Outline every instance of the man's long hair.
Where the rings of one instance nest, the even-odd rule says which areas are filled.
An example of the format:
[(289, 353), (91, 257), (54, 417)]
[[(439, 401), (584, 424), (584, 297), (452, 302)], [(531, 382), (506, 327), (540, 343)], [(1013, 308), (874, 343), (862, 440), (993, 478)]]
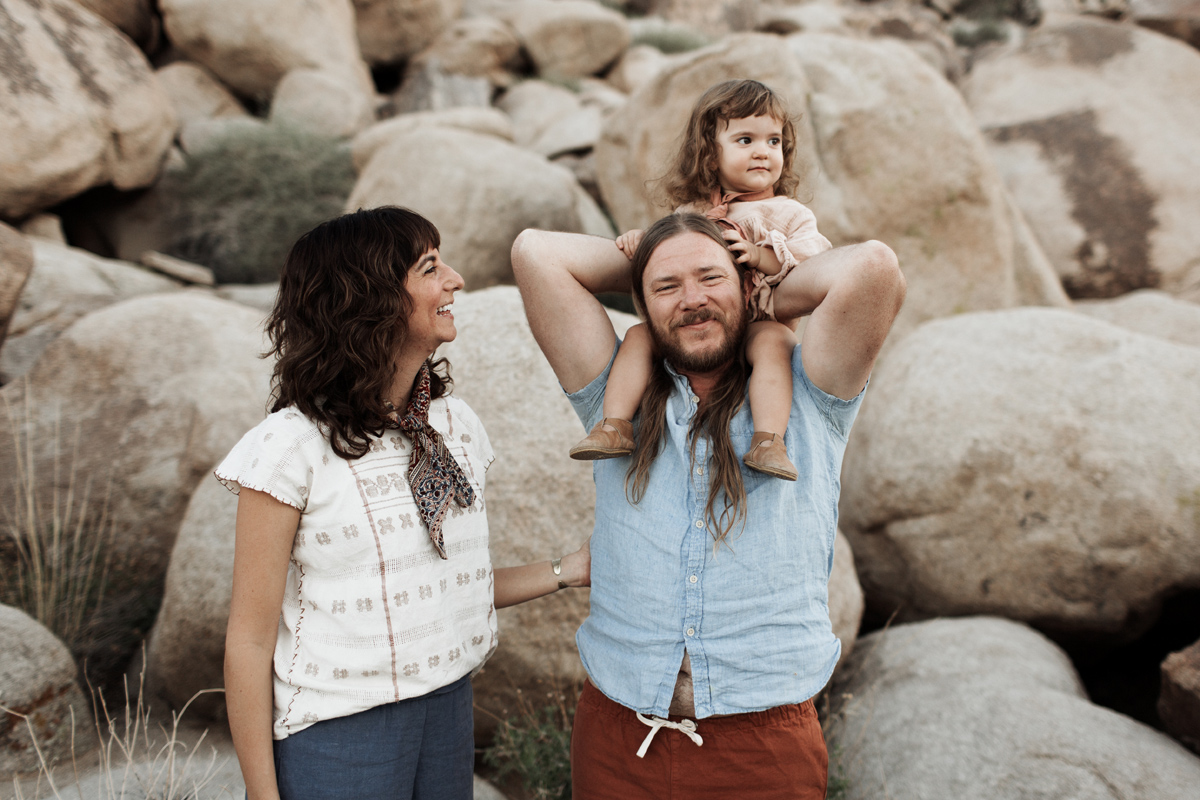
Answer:
[[(731, 420), (743, 405), (749, 371), (741, 341), (734, 356), (724, 370), (702, 408), (693, 419), (689, 432), (691, 461), (694, 466), (696, 445), (700, 436), (707, 437), (710, 446), (709, 489), (704, 516), (717, 547), (734, 527), (745, 519), (746, 495), (740, 467), (729, 433)], [(662, 218), (645, 231), (631, 264), (634, 303), (650, 330), (654, 354), (651, 378), (640, 405), (639, 431), (631, 465), (626, 477), (626, 491), (631, 502), (638, 503), (644, 497), (653, 461), (661, 451), (666, 434), (666, 407), (673, 385), (646, 313), (643, 276), (653, 252), (667, 240), (688, 232), (700, 233), (712, 239), (728, 252), (719, 228), (711, 221), (698, 214), (680, 213)]]
[[(272, 412), (294, 405), (324, 430), (335, 453), (348, 460), (367, 454), (371, 438), (382, 436), (388, 411), (383, 404), (395, 375), (395, 359), (406, 338), (413, 301), (405, 286), (409, 269), (423, 254), (441, 245), (437, 227), (417, 213), (404, 208), (385, 206), (346, 214), (318, 225), (295, 242), (282, 269), (279, 294), (265, 326), (272, 345), (267, 354), (276, 356), (272, 385)], [(445, 358), (431, 362), (431, 398), (447, 395), (452, 385)]]

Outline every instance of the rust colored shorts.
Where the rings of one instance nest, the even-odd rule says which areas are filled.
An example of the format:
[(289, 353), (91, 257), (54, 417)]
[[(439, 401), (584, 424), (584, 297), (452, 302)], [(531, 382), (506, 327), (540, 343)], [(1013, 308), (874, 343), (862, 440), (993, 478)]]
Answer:
[(574, 800), (696, 800), (700, 798), (753, 798), (757, 800), (823, 800), (826, 792), (828, 761), (825, 742), (812, 700), (757, 712), (696, 720), (696, 731), (704, 742), (697, 746), (684, 732), (668, 728), (659, 729), (642, 759), (636, 754), (651, 729), (639, 720), (635, 712), (607, 698), (589, 682), (585, 685), (577, 707), (571, 744), (572, 793)]

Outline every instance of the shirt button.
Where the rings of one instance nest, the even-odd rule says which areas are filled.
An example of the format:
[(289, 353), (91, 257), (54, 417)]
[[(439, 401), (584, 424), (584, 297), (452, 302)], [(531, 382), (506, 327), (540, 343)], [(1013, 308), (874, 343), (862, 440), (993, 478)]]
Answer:
[(699, 400), (698, 396), (694, 395), (692, 395), (690, 399), (693, 403), (697, 403), (698, 405)]
[(686, 632), (688, 636), (694, 636), (695, 632), (694, 628), (690, 627), (689, 627)]
[(692, 584), (696, 583), (698, 579), (696, 575), (692, 575), (689, 579)]
[(703, 521), (701, 520), (697, 520), (694, 525), (698, 528), (703, 528), (704, 526)]
[(703, 475), (703, 468), (701, 467), (697, 467), (695, 471), (697, 475)]

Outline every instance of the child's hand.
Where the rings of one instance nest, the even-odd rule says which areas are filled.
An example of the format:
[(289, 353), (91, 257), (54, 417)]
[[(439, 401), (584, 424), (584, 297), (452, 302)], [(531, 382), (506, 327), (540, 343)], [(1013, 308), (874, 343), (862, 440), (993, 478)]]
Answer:
[(628, 259), (632, 260), (642, 237), (643, 231), (639, 229), (633, 229), (619, 236), (616, 240), (616, 246), (625, 254)]
[(737, 230), (730, 229), (723, 231), (723, 236), (728, 243), (730, 251), (734, 254), (735, 262), (757, 270), (760, 262), (760, 254), (759, 247), (755, 244), (742, 238)]

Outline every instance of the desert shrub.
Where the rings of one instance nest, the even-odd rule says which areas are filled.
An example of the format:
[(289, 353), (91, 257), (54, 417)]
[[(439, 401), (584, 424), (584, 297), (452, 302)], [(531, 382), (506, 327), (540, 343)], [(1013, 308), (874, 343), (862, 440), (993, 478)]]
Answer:
[(985, 19), (977, 22), (956, 24), (952, 29), (952, 37), (956, 44), (963, 47), (974, 48), (989, 42), (1003, 42), (1008, 40), (1008, 33), (1002, 21), (991, 19)]
[(992, 20), (1011, 19), (1029, 25), (1037, 23), (1041, 17), (1041, 10), (1038, 0), (965, 0), (958, 4), (955, 10), (957, 14), (976, 20)]
[(685, 27), (674, 25), (664, 25), (643, 28), (636, 33), (632, 40), (633, 45), (648, 45), (656, 48), (665, 54), (674, 54), (688, 52), (705, 47), (713, 42), (710, 38), (699, 32)]
[(237, 129), (188, 159), (186, 167), (165, 177), (175, 207), (172, 211), (173, 230), (177, 231), (168, 253), (212, 268), (219, 283), (262, 283), (276, 281), (287, 252), (296, 238), (319, 223), (341, 213), (356, 178), (349, 150), (342, 141), (272, 124), (258, 129)]
[(483, 752), (483, 762), (496, 770), (496, 778), (501, 779), (514, 772), (521, 780), (531, 800), (571, 800), (570, 743), (574, 709), (567, 704), (563, 692), (552, 693), (555, 702), (535, 711), (530, 705), (522, 708), (520, 713), (501, 722), (492, 745)]

